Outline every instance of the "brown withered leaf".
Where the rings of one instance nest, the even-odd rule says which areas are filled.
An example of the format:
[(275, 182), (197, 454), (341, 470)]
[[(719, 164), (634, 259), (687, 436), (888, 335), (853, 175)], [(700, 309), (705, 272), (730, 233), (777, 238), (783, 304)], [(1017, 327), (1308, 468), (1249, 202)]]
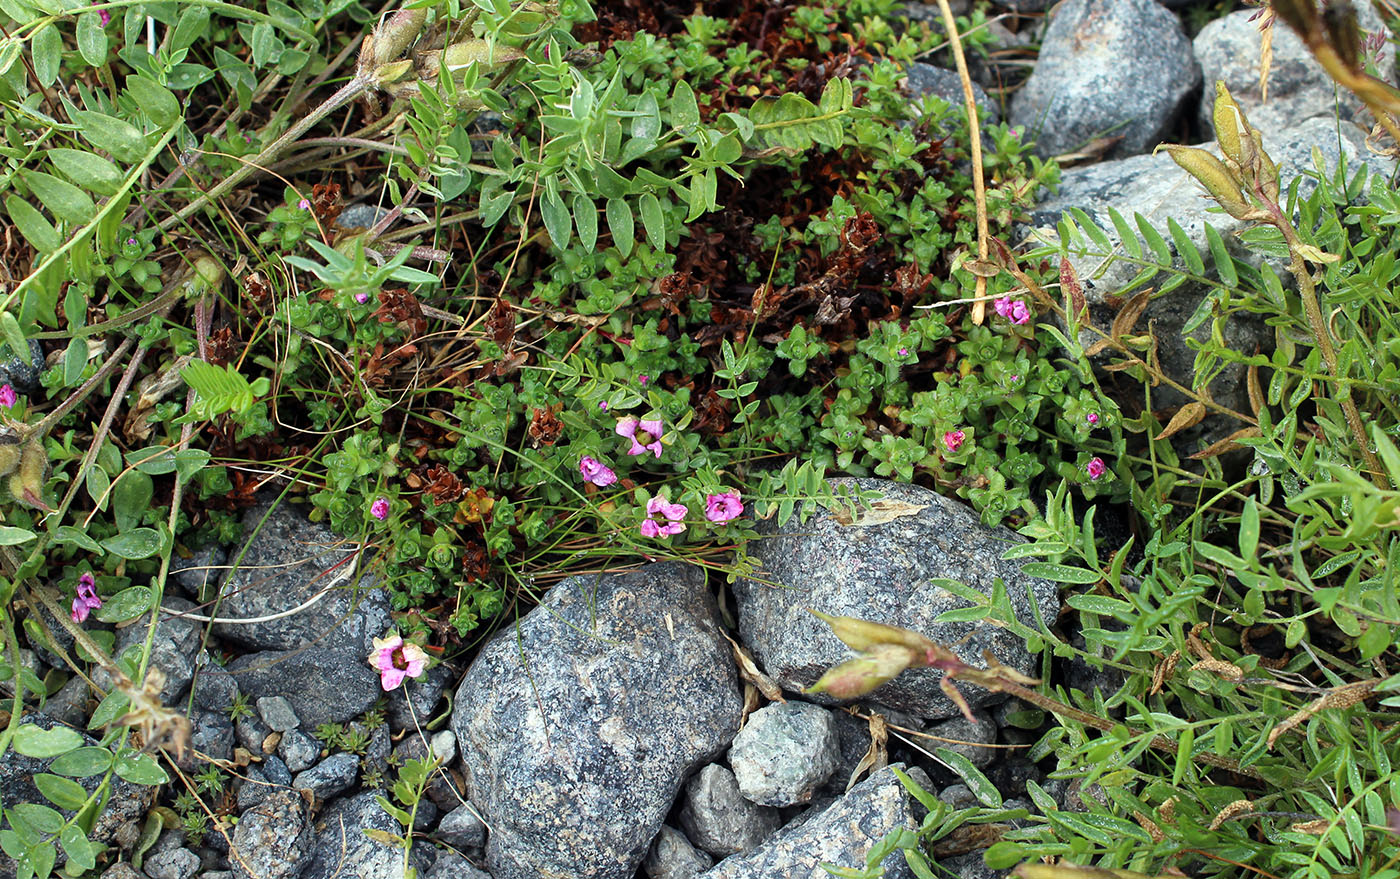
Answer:
[(425, 490), (434, 500), (434, 505), (439, 505), (455, 502), (463, 496), (465, 489), (455, 475), (445, 467), (441, 465), (435, 465), (428, 470), (426, 474), (429, 482)]
[(1166, 681), (1170, 677), (1181, 657), (1180, 651), (1174, 650), (1171, 654), (1155, 666), (1152, 675), (1152, 683), (1148, 695), (1154, 695), (1160, 692)]
[(1267, 736), (1267, 747), (1271, 749), (1279, 737), (1324, 710), (1348, 708), (1365, 700), (1383, 679), (1377, 678), (1336, 686), (1277, 725)]
[(884, 716), (873, 711), (868, 718), (868, 728), (871, 738), (871, 743), (866, 753), (854, 768), (848, 780), (846, 792), (850, 791), (864, 775), (878, 771), (888, 765), (888, 725)]
[(1014, 828), (1011, 824), (963, 824), (933, 843), (932, 852), (935, 858), (949, 858), (987, 849), (1002, 839), (1003, 835)]
[(1237, 816), (1254, 811), (1254, 803), (1246, 798), (1230, 802), (1216, 814), (1209, 825), (1211, 831), (1216, 830), (1227, 821)]
[(886, 523), (904, 517), (915, 515), (930, 506), (887, 500), (877, 500), (872, 503), (870, 508), (858, 510), (853, 516), (849, 510), (843, 508), (834, 513), (833, 517), (839, 524), (849, 527), (867, 527)]
[(1246, 376), (1247, 380), (1247, 390), (1253, 416), (1257, 418), (1265, 405), (1266, 399), (1263, 393), (1259, 375), (1259, 365), (1250, 365), (1247, 370)]
[(1059, 268), (1059, 276), (1062, 290), (1067, 298), (1067, 310), (1069, 314), (1079, 319), (1083, 318), (1087, 311), (1087, 306), (1083, 287), (1073, 266), (1065, 256), (1061, 256)]
[(752, 685), (767, 699), (771, 702), (786, 702), (781, 689), (773, 680), (757, 666), (750, 653), (726, 634), (725, 638), (729, 643), (741, 678)]
[(563, 426), (556, 414), (560, 407), (560, 403), (546, 409), (534, 408), (532, 418), (527, 428), (527, 433), (531, 442), (532, 447), (537, 448), (541, 445), (551, 446), (557, 441)]
[(1262, 435), (1258, 427), (1248, 427), (1236, 431), (1224, 438), (1213, 443), (1205, 449), (1188, 456), (1194, 460), (1198, 460), (1219, 455), (1237, 448), (1243, 448), (1236, 440), (1242, 438)]
[(1206, 407), (1198, 401), (1193, 401), (1179, 408), (1168, 424), (1153, 440), (1161, 440), (1172, 436), (1181, 431), (1199, 424), (1204, 419), (1206, 412)]
[(486, 326), (488, 336), (504, 351), (510, 351), (514, 341), (515, 329), (514, 308), (510, 302), (503, 298), (498, 298), (488, 314)]

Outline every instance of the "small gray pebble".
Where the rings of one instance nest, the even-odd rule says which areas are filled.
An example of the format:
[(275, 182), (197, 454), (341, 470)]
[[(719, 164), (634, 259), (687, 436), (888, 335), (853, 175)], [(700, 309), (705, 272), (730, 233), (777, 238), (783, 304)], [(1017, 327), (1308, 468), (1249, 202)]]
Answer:
[(275, 788), (267, 779), (263, 771), (256, 767), (249, 767), (245, 774), (245, 778), (238, 790), (237, 797), (238, 810), (240, 814), (262, 803)]
[(268, 755), (263, 759), (262, 770), (268, 781), (274, 784), (290, 786), (292, 779), (292, 774), (287, 765), (275, 755)]
[(684, 833), (664, 824), (651, 847), (644, 863), (644, 869), (649, 879), (692, 879), (713, 865), (713, 858), (694, 847)]
[(264, 722), (274, 731), (285, 732), (300, 727), (300, 721), (289, 702), (284, 697), (278, 696), (257, 698), (256, 703), (258, 712)]
[(259, 718), (255, 716), (243, 716), (235, 723), (235, 734), (239, 744), (256, 757), (264, 755), (263, 743), (272, 732), (271, 728)]
[(188, 849), (178, 848), (172, 850), (149, 855), (144, 860), (144, 871), (150, 879), (190, 879), (200, 868), (200, 857)]
[(344, 792), (354, 785), (359, 766), (359, 759), (356, 755), (348, 753), (338, 753), (326, 758), (315, 766), (296, 775), (291, 786), (297, 790), (309, 790), (319, 799), (323, 800)]
[(131, 865), (125, 862), (118, 862), (110, 867), (101, 874), (101, 879), (142, 879), (141, 874), (136, 871)]
[(481, 848), (486, 842), (486, 827), (469, 806), (463, 805), (442, 816), (435, 835), (445, 843), (457, 849)]
[(428, 799), (423, 798), (418, 803), (414, 817), (413, 827), (416, 832), (425, 833), (433, 829), (441, 814), (437, 806)]
[(300, 772), (312, 766), (320, 756), (321, 748), (320, 743), (308, 734), (299, 730), (289, 730), (283, 737), (278, 747), (278, 754), (285, 763), (288, 770), (293, 773)]

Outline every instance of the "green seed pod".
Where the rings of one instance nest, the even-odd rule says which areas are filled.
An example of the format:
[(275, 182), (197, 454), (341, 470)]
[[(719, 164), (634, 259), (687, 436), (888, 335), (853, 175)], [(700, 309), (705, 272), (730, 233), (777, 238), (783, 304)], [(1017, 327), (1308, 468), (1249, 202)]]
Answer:
[(1234, 218), (1243, 219), (1252, 211), (1234, 177), (1220, 160), (1204, 150), (1177, 145), (1163, 145), (1158, 148), (1167, 150), (1175, 162), (1203, 185), (1211, 196)]
[(1362, 40), (1355, 9), (1349, 0), (1331, 0), (1325, 8), (1322, 17), (1328, 42), (1346, 66), (1351, 70), (1360, 72), (1360, 48)]
[(0, 435), (0, 476), (6, 476), (14, 472), (20, 463), (23, 449), (19, 435), (7, 432)]
[(35, 509), (48, 510), (48, 506), (43, 499), (45, 485), (49, 470), (49, 461), (41, 440), (32, 440), (24, 446), (18, 467), (8, 476), (6, 485), (11, 493), (18, 502)]
[(426, 20), (427, 12), (425, 8), (398, 10), (381, 23), (371, 35), (367, 36), (363, 44), (358, 61), (358, 67), (361, 72), (371, 71), (396, 60), (406, 51), (419, 36)]
[(1280, 192), (1279, 171), (1277, 166), (1265, 150), (1262, 144), (1261, 133), (1258, 129), (1250, 129), (1252, 142), (1255, 148), (1258, 164), (1256, 175), (1260, 192), (1271, 201), (1277, 202)]
[(811, 613), (828, 623), (837, 637), (848, 646), (857, 651), (867, 651), (882, 645), (898, 645), (921, 652), (937, 646), (923, 637), (903, 628), (847, 617), (839, 617), (808, 609)]
[(843, 663), (830, 669), (806, 692), (811, 693), (824, 692), (839, 700), (855, 699), (868, 693), (892, 679), (913, 664), (917, 656), (916, 651), (898, 645), (878, 644), (864, 656)]
[(1215, 83), (1216, 95), (1213, 111), (1213, 119), (1218, 143), (1224, 156), (1238, 165), (1242, 165), (1240, 135), (1241, 128), (1247, 130), (1243, 113), (1222, 80)]

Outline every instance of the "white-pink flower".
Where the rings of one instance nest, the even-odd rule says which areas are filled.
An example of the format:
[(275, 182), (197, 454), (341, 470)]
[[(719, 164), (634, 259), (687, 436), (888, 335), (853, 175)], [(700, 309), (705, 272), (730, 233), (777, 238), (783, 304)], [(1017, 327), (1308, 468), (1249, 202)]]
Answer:
[(373, 638), (374, 651), (368, 657), (369, 664), (380, 672), (382, 689), (387, 692), (399, 686), (406, 678), (418, 678), (423, 674), (427, 666), (428, 656), (417, 644), (406, 642), (396, 633), (387, 638)]
[(585, 480), (600, 487), (605, 487), (618, 481), (615, 472), (593, 457), (585, 455), (580, 460), (579, 469)]
[(744, 508), (737, 490), (718, 494), (710, 494), (706, 496), (706, 519), (712, 522), (721, 523), (735, 519), (743, 513)]
[(660, 439), (664, 431), (664, 424), (660, 418), (650, 419), (639, 419), (633, 415), (619, 420), (615, 428), (616, 434), (631, 439), (631, 445), (627, 453), (634, 456), (640, 455), (649, 450), (658, 458), (662, 456), (663, 448)]
[[(682, 521), (689, 509), (681, 504), (672, 504), (665, 497), (657, 496), (649, 500), (646, 509), (648, 517), (640, 524), (640, 532), (644, 537), (655, 538), (674, 535), (683, 532), (686, 527)], [(664, 517), (664, 521), (658, 520), (658, 516)]]

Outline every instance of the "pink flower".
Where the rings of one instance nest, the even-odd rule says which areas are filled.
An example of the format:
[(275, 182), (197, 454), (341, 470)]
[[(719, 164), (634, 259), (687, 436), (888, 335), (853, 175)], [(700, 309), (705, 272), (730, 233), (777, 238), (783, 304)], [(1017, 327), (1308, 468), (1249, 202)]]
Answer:
[(631, 446), (628, 451), (628, 455), (639, 455), (650, 449), (658, 459), (664, 450), (659, 439), (664, 432), (664, 424), (660, 418), (645, 420), (634, 417), (619, 419), (614, 431), (620, 436), (628, 437), (631, 441)]
[(1030, 312), (1024, 301), (1013, 299), (1009, 297), (1002, 297), (994, 300), (994, 308), (1000, 316), (1007, 319), (1014, 324), (1022, 325), (1028, 322), (1030, 318)]
[(359, 292), (354, 295), (354, 297), (358, 303), (363, 304), (367, 303), (369, 300), (369, 294), (364, 292)]
[(601, 401), (599, 404), (599, 408), (604, 411), (608, 410), (608, 405), (607, 401)]
[(907, 347), (902, 347), (898, 349), (899, 356), (904, 357), (908, 356), (909, 352)]
[(961, 428), (946, 432), (943, 436), (943, 442), (946, 448), (949, 453), (957, 453), (964, 441), (966, 436), (965, 432)]
[[(665, 497), (657, 496), (649, 500), (646, 509), (648, 518), (641, 523), (640, 532), (644, 537), (655, 538), (678, 534), (684, 531), (686, 527), (682, 520), (689, 510), (686, 506), (679, 504), (671, 504)], [(658, 521), (657, 516), (663, 516), (666, 521)]]
[(382, 690), (387, 691), (393, 690), (407, 678), (418, 678), (423, 674), (426, 668), (428, 657), (421, 647), (411, 642), (407, 643), (396, 633), (385, 639), (373, 638), (374, 649), (368, 658), (369, 664), (380, 672)]
[(311, 208), (311, 203), (308, 199), (302, 198), (298, 203), (298, 209), (305, 211), (309, 211)]
[(1099, 414), (1095, 412), (1089, 412), (1086, 416), (1086, 421), (1091, 425), (1095, 425), (1099, 422), (1100, 418)]
[(75, 623), (84, 623), (90, 611), (102, 607), (102, 602), (95, 590), (95, 581), (92, 574), (86, 572), (80, 575), (76, 589), (76, 596), (72, 604), (71, 617)]
[(585, 480), (600, 487), (604, 487), (612, 484), (618, 480), (615, 472), (591, 456), (583, 456), (580, 461), (579, 469)]
[(705, 516), (710, 522), (721, 523), (735, 519), (743, 513), (744, 508), (737, 490), (718, 494), (710, 494), (706, 496), (706, 509)]
[(370, 512), (373, 517), (382, 521), (386, 518), (390, 510), (390, 505), (386, 498), (382, 497), (377, 497), (370, 506)]
[(649, 376), (645, 374), (640, 375), (638, 380), (641, 385), (644, 386), (649, 382)]
[(1086, 465), (1085, 469), (1087, 474), (1091, 480), (1096, 481), (1104, 475), (1107, 469), (1103, 460), (1098, 457), (1093, 457)]
[(15, 389), (8, 383), (0, 387), (0, 406), (9, 407), (13, 407), (17, 401), (17, 395)]

